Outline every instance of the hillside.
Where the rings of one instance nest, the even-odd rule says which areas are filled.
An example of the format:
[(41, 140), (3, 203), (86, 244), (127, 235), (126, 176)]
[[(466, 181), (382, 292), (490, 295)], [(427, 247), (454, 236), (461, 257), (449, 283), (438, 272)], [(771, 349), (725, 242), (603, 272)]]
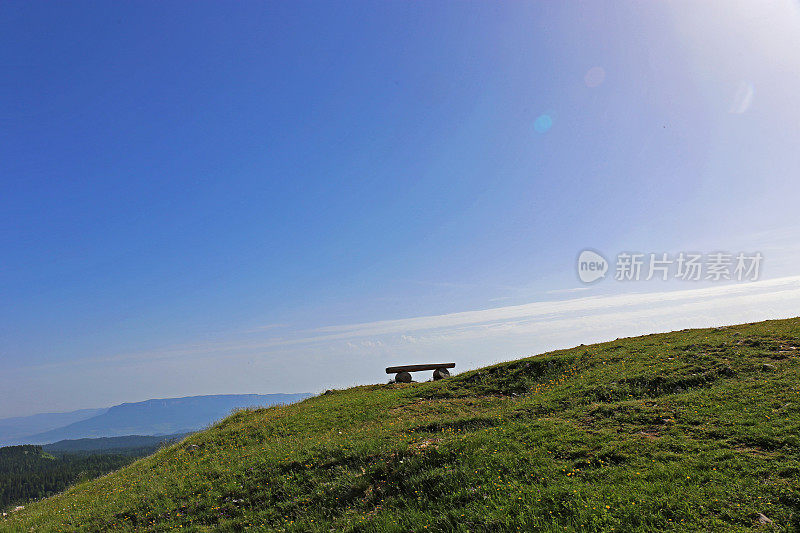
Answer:
[(150, 400), (131, 403), (125, 403), (109, 408), (100, 414), (62, 427), (26, 437), (26, 443), (37, 444), (51, 443), (60, 440), (138, 435), (165, 435), (195, 431), (223, 418), (235, 409), (256, 406), (264, 406), (295, 402), (311, 396), (305, 392), (296, 394), (266, 394), (212, 395)]
[(800, 364), (800, 318), (723, 328), (681, 331), (576, 347), (471, 371), (440, 382), (365, 386), (327, 393), (293, 405), (238, 412), (212, 427), (105, 477), (79, 485), (58, 496), (30, 505), (0, 522), (2, 531), (112, 530), (164, 531), (178, 527), (191, 531), (237, 531), (255, 526), (277, 531), (687, 531), (797, 530), (800, 526)]

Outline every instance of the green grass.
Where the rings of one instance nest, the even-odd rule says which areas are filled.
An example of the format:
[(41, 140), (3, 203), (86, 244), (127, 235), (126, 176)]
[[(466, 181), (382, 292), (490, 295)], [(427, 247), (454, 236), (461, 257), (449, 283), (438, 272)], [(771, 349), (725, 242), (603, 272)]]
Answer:
[[(331, 392), (293, 405), (238, 412), (213, 427), (105, 477), (78, 485), (61, 495), (29, 505), (0, 523), (2, 531), (170, 531), (238, 531), (249, 529), (301, 532), (362, 531), (736, 531), (800, 529), (800, 318), (713, 329), (684, 330), (562, 350), (468, 372), (440, 382), (366, 386)], [(774, 521), (763, 526), (758, 521), (758, 512)]]

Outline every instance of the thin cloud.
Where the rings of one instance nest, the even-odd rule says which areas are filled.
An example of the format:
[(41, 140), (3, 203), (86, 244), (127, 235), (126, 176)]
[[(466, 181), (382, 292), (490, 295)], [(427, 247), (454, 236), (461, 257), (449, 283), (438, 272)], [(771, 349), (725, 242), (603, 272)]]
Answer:
[[(800, 314), (800, 275), (756, 282), (723, 285), (672, 291), (596, 296), (549, 302), (535, 302), (527, 304), (420, 317), (331, 326), (294, 332), (283, 332), (282, 336), (257, 339), (230, 338), (216, 342), (203, 342), (174, 346), (160, 350), (123, 354), (42, 365), (36, 368), (48, 368), (102, 363), (123, 365), (161, 360), (197, 359), (278, 354), (294, 346), (320, 345), (335, 348), (339, 342), (366, 349), (453, 342), (510, 337), (552, 336), (554, 331), (567, 331), (580, 343), (580, 334), (592, 331), (629, 331), (626, 327), (632, 324), (647, 324), (652, 330), (670, 327), (698, 327), (714, 321), (760, 320)], [(276, 328), (268, 327), (260, 331), (269, 331)]]
[(550, 290), (546, 291), (546, 294), (553, 294), (572, 293), (585, 291), (590, 289), (590, 287), (576, 287), (574, 288), (562, 289), (558, 289)]
[(674, 302), (726, 298), (736, 295), (793, 290), (800, 290), (800, 276), (794, 276), (749, 283), (731, 284), (693, 289), (645, 293), (624, 294), (609, 296), (595, 296), (550, 302), (537, 302), (526, 304), (430, 316), (323, 327), (310, 332), (319, 336), (308, 338), (327, 339), (337, 338), (342, 335), (356, 337), (451, 327), (463, 325), (503, 321), (529, 317), (541, 317), (572, 313), (606, 310), (622, 307), (637, 306)]

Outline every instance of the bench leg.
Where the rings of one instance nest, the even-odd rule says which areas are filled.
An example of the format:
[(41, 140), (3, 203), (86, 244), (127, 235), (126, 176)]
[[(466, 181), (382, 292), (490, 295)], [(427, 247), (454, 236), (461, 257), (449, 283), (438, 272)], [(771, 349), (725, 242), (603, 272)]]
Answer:
[(433, 379), (435, 380), (439, 380), (450, 376), (450, 374), (447, 368), (437, 368), (433, 373)]
[(395, 379), (396, 383), (411, 383), (412, 379), (411, 373), (404, 371), (396, 374)]

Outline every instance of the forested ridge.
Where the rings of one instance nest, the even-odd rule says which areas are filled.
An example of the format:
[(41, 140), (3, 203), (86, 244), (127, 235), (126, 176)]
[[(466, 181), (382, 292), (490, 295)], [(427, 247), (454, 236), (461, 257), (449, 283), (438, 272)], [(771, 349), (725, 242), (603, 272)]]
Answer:
[(92, 479), (125, 466), (139, 457), (152, 452), (151, 448), (138, 449), (135, 454), (128, 450), (117, 453), (45, 453), (40, 445), (19, 445), (0, 448), (0, 510), (32, 500), (52, 496), (77, 482)]

